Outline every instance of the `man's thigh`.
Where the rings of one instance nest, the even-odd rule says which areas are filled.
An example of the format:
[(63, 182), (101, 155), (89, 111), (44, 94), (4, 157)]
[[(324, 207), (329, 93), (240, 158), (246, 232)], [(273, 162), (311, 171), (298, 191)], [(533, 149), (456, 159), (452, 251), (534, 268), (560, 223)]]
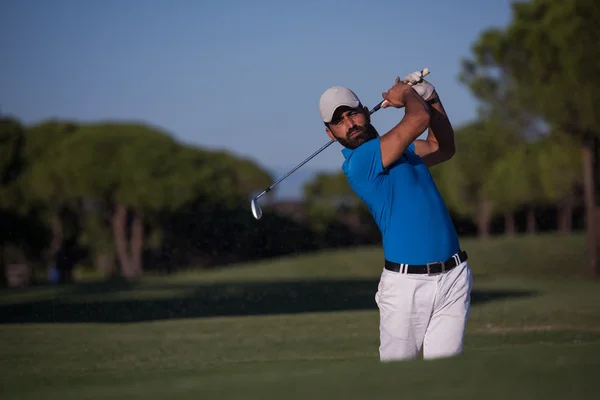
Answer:
[(380, 343), (379, 352), (381, 361), (407, 360), (416, 358), (421, 348), (433, 306), (436, 287), (436, 280), (432, 277), (401, 274), (384, 270), (381, 277), (376, 297), (380, 315)]
[(466, 262), (447, 273), (440, 281), (432, 315), (424, 340), (423, 357), (427, 359), (455, 356), (462, 352), (465, 330), (470, 311), (470, 297), (472, 286), (472, 275), (468, 263)]

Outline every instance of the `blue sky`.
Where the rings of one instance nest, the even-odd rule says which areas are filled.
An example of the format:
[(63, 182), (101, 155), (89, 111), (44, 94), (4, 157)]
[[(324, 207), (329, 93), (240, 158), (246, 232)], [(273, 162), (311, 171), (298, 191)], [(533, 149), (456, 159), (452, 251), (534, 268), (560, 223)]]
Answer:
[[(430, 81), (435, 85), (454, 124), (459, 125), (476, 116), (476, 104), (467, 89), (457, 81), (461, 58), (469, 55), (471, 46), (481, 31), (492, 26), (506, 26), (511, 16), (509, 0), (408, 2), (404, 1), (256, 1), (226, 0), (221, 2), (182, 0), (78, 0), (4, 0), (0, 6), (0, 39), (3, 51), (0, 61), (0, 110), (29, 123), (52, 117), (70, 118), (83, 121), (112, 120), (138, 120), (161, 127), (182, 141), (212, 148), (226, 148), (239, 155), (253, 159), (278, 175), (295, 166), (328, 141), (318, 111), (318, 101), (322, 92), (334, 84), (352, 88), (369, 108), (378, 103), (395, 78), (425, 67), (431, 70)], [(304, 175), (315, 170), (338, 170), (343, 160), (340, 145), (334, 144), (302, 168)], [(373, 115), (374, 126), (383, 134), (403, 117), (402, 110), (386, 109)]]

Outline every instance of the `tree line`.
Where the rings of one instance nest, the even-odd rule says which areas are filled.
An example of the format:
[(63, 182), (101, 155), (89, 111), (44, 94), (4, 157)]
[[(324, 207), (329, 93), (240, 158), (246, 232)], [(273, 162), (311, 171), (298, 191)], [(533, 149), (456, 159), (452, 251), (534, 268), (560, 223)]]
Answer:
[[(335, 237), (325, 238), (309, 225), (275, 213), (267, 213), (261, 221), (254, 220), (249, 209), (250, 196), (273, 183), (270, 174), (254, 162), (225, 151), (210, 150), (177, 142), (168, 132), (146, 124), (114, 122), (88, 123), (51, 119), (27, 126), (12, 116), (0, 116), (0, 262), (3, 280), (7, 275), (6, 267), (20, 266), (34, 272), (29, 280), (44, 280), (49, 271), (55, 271), (59, 281), (70, 282), (75, 265), (91, 266), (105, 277), (118, 276), (128, 279), (137, 279), (147, 270), (169, 271), (183, 266), (210, 267), (236, 261), (270, 257), (337, 245)], [(330, 219), (327, 230), (341, 230), (341, 225)]]

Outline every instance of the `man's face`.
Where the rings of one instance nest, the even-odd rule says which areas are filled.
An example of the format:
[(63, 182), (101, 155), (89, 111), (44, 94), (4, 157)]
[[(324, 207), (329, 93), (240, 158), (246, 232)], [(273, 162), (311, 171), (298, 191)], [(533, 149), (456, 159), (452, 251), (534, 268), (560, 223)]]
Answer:
[(330, 138), (337, 141), (345, 147), (350, 149), (354, 149), (364, 143), (377, 137), (377, 132), (370, 122), (368, 110), (361, 108), (354, 109), (349, 107), (344, 106), (338, 108), (335, 112), (331, 121), (328, 125), (327, 132)]

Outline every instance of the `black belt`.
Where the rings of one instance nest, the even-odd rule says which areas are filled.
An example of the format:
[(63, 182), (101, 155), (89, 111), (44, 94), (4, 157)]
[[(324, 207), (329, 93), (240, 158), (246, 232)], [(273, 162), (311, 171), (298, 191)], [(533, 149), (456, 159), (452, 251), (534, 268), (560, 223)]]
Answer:
[(400, 264), (385, 260), (385, 269), (396, 272), (411, 274), (436, 274), (451, 270), (468, 259), (466, 251), (461, 251), (444, 262), (435, 262), (424, 265)]

